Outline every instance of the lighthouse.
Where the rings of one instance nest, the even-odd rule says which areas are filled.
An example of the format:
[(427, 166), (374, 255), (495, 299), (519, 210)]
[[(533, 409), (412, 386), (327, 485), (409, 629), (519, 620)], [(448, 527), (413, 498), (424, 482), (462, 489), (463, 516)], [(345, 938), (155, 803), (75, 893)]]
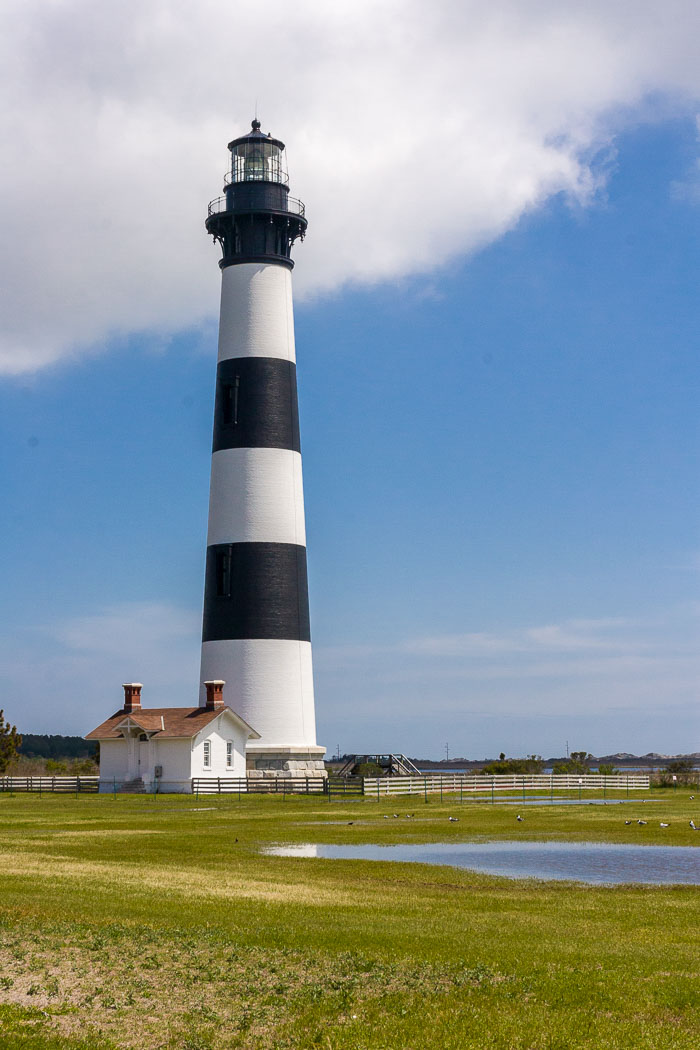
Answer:
[[(205, 581), (200, 682), (225, 681), (225, 700), (261, 737), (247, 748), (248, 776), (324, 776), (323, 749), (316, 740), (308, 596), (304, 507), (299, 427), (290, 253), (295, 240), (304, 238), (307, 225), (304, 205), (289, 195), (284, 142), (263, 133), (256, 118), (249, 133), (230, 141), (231, 166), (225, 177), (224, 195), (209, 204), (206, 229), (220, 246), (222, 279)], [(203, 683), (199, 705), (207, 704)]]

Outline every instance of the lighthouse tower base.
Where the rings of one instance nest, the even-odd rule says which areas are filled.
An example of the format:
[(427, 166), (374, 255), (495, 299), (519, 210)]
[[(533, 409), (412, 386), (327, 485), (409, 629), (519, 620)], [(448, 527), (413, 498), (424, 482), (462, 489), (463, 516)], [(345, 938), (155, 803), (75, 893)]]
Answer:
[(327, 777), (323, 758), (327, 749), (321, 746), (291, 747), (268, 747), (249, 745), (246, 750), (247, 777), (263, 779), (283, 778), (287, 779)]

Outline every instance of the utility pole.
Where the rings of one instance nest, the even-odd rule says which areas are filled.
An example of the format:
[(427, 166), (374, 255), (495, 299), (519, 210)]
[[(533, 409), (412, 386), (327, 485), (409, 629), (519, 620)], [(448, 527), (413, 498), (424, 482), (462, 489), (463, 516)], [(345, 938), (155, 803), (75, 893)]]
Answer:
[(450, 763), (449, 762), (449, 743), (445, 743), (445, 748), (446, 762)]

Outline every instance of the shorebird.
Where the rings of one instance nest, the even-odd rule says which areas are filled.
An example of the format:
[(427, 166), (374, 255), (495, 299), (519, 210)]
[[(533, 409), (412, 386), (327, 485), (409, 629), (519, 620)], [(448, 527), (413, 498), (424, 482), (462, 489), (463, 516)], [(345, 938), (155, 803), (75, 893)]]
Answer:
[(639, 818), (637, 822), (639, 826), (640, 825), (646, 825), (647, 823), (648, 822), (640, 819)]
[(665, 828), (670, 826), (670, 823), (660, 822), (660, 827)]
[(397, 818), (398, 820), (399, 815), (395, 813), (391, 815), (394, 817), (392, 818)]
[(518, 822), (522, 822), (524, 819), (519, 813), (516, 818), (516, 819)]
[(695, 825), (693, 820), (692, 818), (689, 822), (691, 829), (696, 830), (700, 830), (700, 827)]
[(352, 822), (348, 822), (348, 826), (352, 826), (354, 823), (354, 821), (350, 821)]
[(459, 818), (456, 818), (452, 816), (449, 816), (448, 819), (451, 822), (457, 822)]
[(625, 820), (625, 825), (627, 825), (627, 826), (632, 824), (632, 820)]
[(693, 795), (689, 796), (690, 801), (691, 800), (694, 800), (695, 796)]

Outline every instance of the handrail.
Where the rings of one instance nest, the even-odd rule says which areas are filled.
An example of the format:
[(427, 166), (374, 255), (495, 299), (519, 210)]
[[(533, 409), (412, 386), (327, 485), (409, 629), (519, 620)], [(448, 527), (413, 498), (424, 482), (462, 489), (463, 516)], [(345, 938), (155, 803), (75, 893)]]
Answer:
[(237, 177), (233, 171), (229, 170), (224, 174), (224, 185), (227, 186), (233, 184), (237, 184), (255, 182), (274, 182), (275, 184), (286, 185), (289, 183), (289, 176), (280, 170), (281, 177), (273, 179), (266, 179), (262, 178), (258, 179)]
[[(268, 211), (275, 213), (281, 210), (303, 218), (305, 215), (305, 206), (303, 202), (295, 198), (287, 197), (285, 209), (268, 209), (256, 207), (252, 207), (249, 209), (240, 209), (243, 211), (264, 212)], [(217, 214), (221, 214), (230, 210), (227, 205), (227, 200), (226, 196), (221, 196), (209, 202), (208, 209), (208, 217)], [(240, 211), (237, 207), (235, 210)]]

